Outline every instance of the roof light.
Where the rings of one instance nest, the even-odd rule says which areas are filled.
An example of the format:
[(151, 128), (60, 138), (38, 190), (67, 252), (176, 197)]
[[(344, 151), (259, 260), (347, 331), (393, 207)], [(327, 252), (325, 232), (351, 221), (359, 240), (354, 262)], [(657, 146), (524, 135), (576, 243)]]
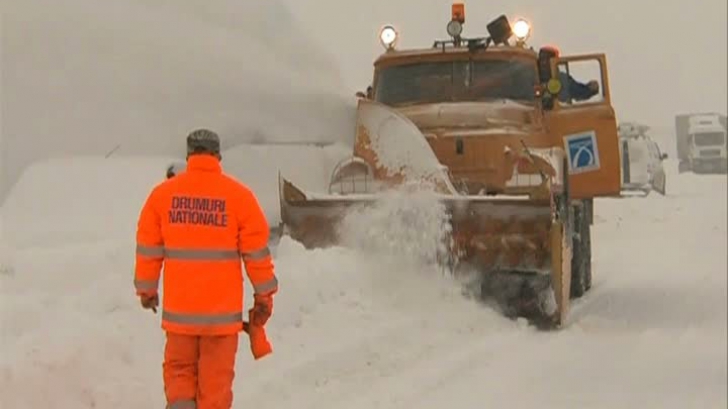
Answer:
[(454, 38), (459, 37), (462, 32), (463, 28), (462, 24), (460, 21), (456, 20), (452, 20), (448, 23), (447, 27), (447, 31), (450, 36)]
[(530, 24), (526, 20), (522, 19), (518, 19), (513, 26), (513, 33), (516, 37), (518, 41), (525, 41), (529, 37), (531, 30)]
[(395, 28), (391, 24), (383, 27), (380, 31), (380, 40), (382, 44), (385, 48), (389, 50), (393, 49), (396, 42), (398, 38), (398, 34)]
[(487, 24), (486, 28), (489, 34), (492, 41), (495, 45), (503, 44), (507, 44), (509, 38), (513, 35), (511, 26), (506, 16), (501, 14), (500, 16)]
[(465, 22), (465, 7), (463, 3), (453, 3), (451, 7), (451, 20), (457, 21), (462, 24)]

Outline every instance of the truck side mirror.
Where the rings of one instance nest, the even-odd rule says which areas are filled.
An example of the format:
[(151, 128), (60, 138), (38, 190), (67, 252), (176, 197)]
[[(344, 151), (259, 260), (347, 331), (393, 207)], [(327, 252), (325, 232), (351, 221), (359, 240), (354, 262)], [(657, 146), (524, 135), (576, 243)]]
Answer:
[(545, 110), (552, 110), (554, 106), (554, 101), (562, 91), (562, 84), (560, 80), (555, 78), (550, 78), (547, 83), (538, 86), (537, 94), (540, 98), (542, 102), (542, 105)]
[(540, 99), (541, 99), (541, 104), (543, 109), (547, 111), (551, 111), (554, 107), (554, 99), (552, 95), (548, 93), (543, 93)]

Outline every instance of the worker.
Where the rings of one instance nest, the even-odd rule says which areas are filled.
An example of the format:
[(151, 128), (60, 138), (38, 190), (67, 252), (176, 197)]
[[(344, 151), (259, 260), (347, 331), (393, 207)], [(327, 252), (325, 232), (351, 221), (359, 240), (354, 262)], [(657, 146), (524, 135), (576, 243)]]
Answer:
[(178, 165), (175, 163), (173, 163), (168, 166), (166, 174), (166, 178), (168, 179), (173, 177), (176, 176), (177, 173), (179, 173)]
[[(598, 81), (592, 80), (585, 84), (580, 82), (575, 79), (567, 72), (559, 71), (558, 78), (562, 85), (562, 89), (558, 96), (559, 100), (564, 103), (570, 102), (573, 99), (577, 101), (583, 101), (588, 100), (598, 93), (600, 88)], [(551, 46), (544, 46), (539, 51), (539, 59), (541, 75), (541, 82), (545, 83), (551, 78), (550, 61), (553, 58), (558, 58), (560, 54), (558, 48)]]
[(273, 296), (279, 289), (268, 244), (269, 227), (256, 196), (249, 188), (224, 173), (221, 168), (220, 141), (217, 134), (205, 128), (191, 132), (187, 137), (187, 170), (153, 188), (140, 213), (136, 238), (135, 287), (143, 308), (155, 310), (159, 306), (158, 285), (161, 269), (164, 263), (162, 321), (161, 326), (166, 333), (163, 368), (163, 378), (168, 408), (230, 409), (233, 401), (232, 387), (239, 334), (244, 328), (242, 263), (254, 290), (254, 305), (249, 311), (249, 321), (245, 323), (246, 330), (250, 327), (263, 328), (273, 312)]

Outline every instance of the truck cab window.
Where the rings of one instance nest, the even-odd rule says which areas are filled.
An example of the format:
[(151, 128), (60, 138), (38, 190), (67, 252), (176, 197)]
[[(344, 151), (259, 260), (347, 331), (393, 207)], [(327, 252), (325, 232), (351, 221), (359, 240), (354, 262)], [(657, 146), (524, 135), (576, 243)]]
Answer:
[(392, 106), (447, 102), (502, 100), (512, 100), (524, 103), (535, 103), (535, 87), (538, 83), (538, 75), (536, 65), (533, 61), (514, 59), (506, 60), (489, 60), (434, 62), (422, 62), (392, 66), (380, 69), (377, 75), (375, 99), (379, 102)]
[(719, 145), (723, 144), (724, 140), (724, 134), (719, 132), (708, 132), (704, 133), (699, 133), (694, 136), (695, 140), (695, 145), (700, 146), (704, 146)]
[(561, 82), (562, 86), (562, 90), (559, 96), (559, 101), (563, 104), (571, 104), (575, 105), (589, 103), (602, 102), (604, 99), (604, 89), (601, 77), (601, 67), (598, 60), (585, 60), (581, 61), (571, 61), (558, 64), (558, 78)]

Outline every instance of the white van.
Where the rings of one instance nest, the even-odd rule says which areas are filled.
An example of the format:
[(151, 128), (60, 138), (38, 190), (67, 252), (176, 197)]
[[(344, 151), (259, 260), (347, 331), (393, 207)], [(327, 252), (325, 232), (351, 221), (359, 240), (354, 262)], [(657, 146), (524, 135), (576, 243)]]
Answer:
[(620, 153), (622, 164), (622, 192), (631, 192), (638, 191), (648, 195), (653, 189), (662, 195), (666, 195), (666, 176), (662, 162), (667, 158), (667, 154), (661, 152), (657, 143), (648, 136), (649, 126), (633, 123), (621, 123), (618, 128), (620, 139)]

